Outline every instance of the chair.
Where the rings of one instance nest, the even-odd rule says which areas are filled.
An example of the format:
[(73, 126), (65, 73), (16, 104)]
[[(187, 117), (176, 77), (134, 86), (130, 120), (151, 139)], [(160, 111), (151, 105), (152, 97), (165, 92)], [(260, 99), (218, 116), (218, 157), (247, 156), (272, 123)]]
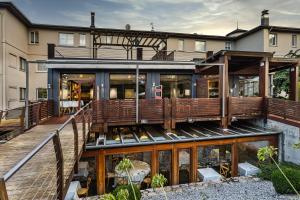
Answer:
[(85, 197), (86, 198), (88, 196), (89, 186), (92, 180), (91, 177), (88, 177), (87, 182), (86, 188), (80, 188), (77, 192), (78, 195), (81, 199), (81, 197)]
[(144, 179), (143, 182), (144, 183), (148, 186), (146, 187), (149, 188), (151, 183), (151, 179), (152, 178), (148, 177)]
[(220, 173), (223, 177), (227, 178), (229, 174), (230, 170), (229, 164), (227, 163), (221, 163), (220, 166)]

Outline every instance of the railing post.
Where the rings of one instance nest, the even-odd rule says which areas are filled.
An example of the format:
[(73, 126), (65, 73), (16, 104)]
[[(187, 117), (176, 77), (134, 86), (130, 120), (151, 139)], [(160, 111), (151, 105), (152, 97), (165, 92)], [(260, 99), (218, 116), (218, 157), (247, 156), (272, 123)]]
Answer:
[(56, 158), (57, 164), (57, 199), (62, 200), (64, 199), (64, 171), (63, 154), (61, 145), (59, 135), (59, 131), (57, 131), (55, 136), (53, 137), (53, 141)]
[(177, 112), (176, 103), (176, 98), (171, 98), (171, 128), (174, 129), (176, 128), (176, 110)]
[(83, 137), (83, 146), (85, 149), (86, 141), (86, 123), (85, 116), (84, 112), (86, 111), (82, 110), (82, 127), (83, 131), (82, 129)]
[(6, 188), (5, 182), (3, 178), (1, 178), (0, 181), (0, 200), (8, 200), (8, 196)]
[(79, 161), (78, 140), (78, 131), (75, 117), (73, 117), (72, 120), (72, 124), (74, 135), (74, 156), (75, 160), (74, 171), (76, 173), (78, 173), (78, 165)]
[(232, 98), (230, 95), (228, 98), (228, 123), (230, 126), (232, 119)]
[(168, 98), (164, 98), (163, 101), (164, 117), (164, 129), (169, 130), (171, 129), (171, 115), (170, 102)]
[(40, 120), (40, 119), (41, 115), (40, 117), (41, 112), (40, 111), (41, 107), (41, 103), (40, 102), (37, 104), (36, 117), (36, 125), (38, 125)]

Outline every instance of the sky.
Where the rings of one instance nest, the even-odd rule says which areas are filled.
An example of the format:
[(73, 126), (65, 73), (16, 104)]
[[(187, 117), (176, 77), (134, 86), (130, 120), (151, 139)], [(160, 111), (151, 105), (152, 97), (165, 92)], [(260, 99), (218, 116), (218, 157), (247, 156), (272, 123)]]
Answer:
[(184, 33), (192, 33), (216, 35), (225, 35), (236, 28), (238, 23), (239, 28), (248, 30), (257, 26), (260, 24), (260, 14), (263, 9), (270, 9), (270, 25), (300, 27), (300, 17), (299, 6), (300, 0), (11, 0), (33, 23), (55, 24), (60, 25), (90, 26), (90, 11), (96, 12), (96, 27), (101, 28), (124, 28), (126, 24), (131, 24), (131, 29), (138, 30), (151, 30), (151, 23), (153, 23), (154, 30), (159, 31), (166, 31)]

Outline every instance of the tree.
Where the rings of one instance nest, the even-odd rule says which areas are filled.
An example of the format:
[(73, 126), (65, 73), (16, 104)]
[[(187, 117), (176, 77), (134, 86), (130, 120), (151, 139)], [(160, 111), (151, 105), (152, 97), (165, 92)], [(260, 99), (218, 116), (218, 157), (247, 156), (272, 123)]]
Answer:
[(125, 158), (121, 161), (120, 161), (116, 168), (117, 168), (117, 170), (124, 172), (126, 172), (128, 179), (128, 180), (130, 184), (134, 195), (134, 199), (137, 200), (137, 199), (133, 185), (132, 180), (131, 182), (131, 177), (129, 173), (129, 170), (133, 168), (133, 165), (130, 159)]
[(300, 195), (298, 191), (295, 188), (291, 182), (287, 177), (276, 161), (275, 162), (274, 155), (275, 157), (278, 153), (277, 152), (277, 148), (275, 148), (272, 146), (268, 146), (260, 148), (259, 149), (257, 155), (257, 156), (260, 161), (264, 161), (269, 158), (271, 159), (282, 174), (292, 188), (296, 194), (300, 197)]
[[(283, 92), (286, 92), (284, 93), (289, 94), (289, 71), (287, 70), (283, 70), (276, 72), (274, 76), (273, 82), (274, 86), (274, 95), (277, 97), (283, 97), (279, 95)], [(282, 98), (286, 98), (289, 96), (286, 96)]]
[(166, 193), (165, 189), (164, 191), (164, 186), (167, 182), (167, 179), (161, 174), (157, 174), (155, 175), (154, 175), (152, 179), (151, 186), (154, 188), (160, 188), (158, 187), (162, 188), (162, 189), (164, 193), (165, 199), (168, 200)]

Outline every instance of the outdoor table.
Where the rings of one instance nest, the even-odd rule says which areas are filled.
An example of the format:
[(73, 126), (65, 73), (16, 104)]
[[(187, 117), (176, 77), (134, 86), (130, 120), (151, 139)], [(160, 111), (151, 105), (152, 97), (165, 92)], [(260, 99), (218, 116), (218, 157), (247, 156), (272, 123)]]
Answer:
[(257, 167), (247, 162), (243, 163), (239, 163), (238, 166), (238, 171), (240, 176), (250, 176), (257, 175), (260, 171), (261, 170)]
[(205, 182), (208, 181), (217, 181), (221, 180), (222, 176), (218, 173), (212, 168), (199, 168), (201, 169), (197, 169), (199, 178)]
[[(150, 172), (151, 171), (150, 166), (148, 163), (142, 161), (136, 160), (132, 160), (133, 168), (132, 167), (129, 171), (129, 173), (131, 177), (132, 182), (139, 183), (139, 185)], [(115, 173), (117, 178), (127, 178), (127, 174), (128, 173), (117, 170), (117, 166), (115, 169)]]
[(64, 200), (78, 200), (80, 199), (77, 194), (78, 189), (82, 188), (81, 187), (80, 182), (78, 181), (73, 181), (71, 182), (65, 197)]

